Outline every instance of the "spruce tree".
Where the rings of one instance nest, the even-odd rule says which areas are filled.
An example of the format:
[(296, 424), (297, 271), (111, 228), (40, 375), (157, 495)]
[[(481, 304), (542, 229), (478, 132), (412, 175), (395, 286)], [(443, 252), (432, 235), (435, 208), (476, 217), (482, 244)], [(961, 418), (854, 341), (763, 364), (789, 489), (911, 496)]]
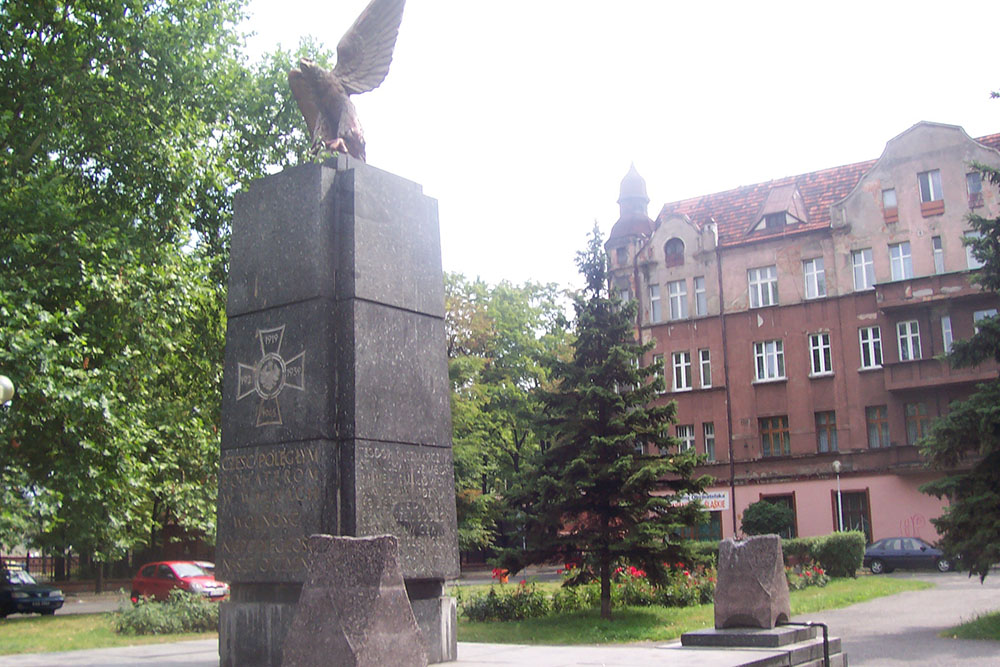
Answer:
[[(921, 487), (921, 491), (950, 500), (941, 517), (931, 520), (941, 536), (940, 546), (949, 555), (958, 557), (964, 566), (984, 580), (992, 566), (1000, 561), (1000, 379), (978, 384), (975, 392), (965, 400), (951, 404), (948, 414), (934, 422), (927, 437), (920, 443), (922, 452), (935, 467), (949, 471), (945, 476)], [(969, 220), (973, 233), (965, 239), (983, 265), (973, 276), (973, 281), (992, 293), (1000, 292), (1000, 217), (989, 218), (970, 213)], [(1000, 318), (994, 316), (977, 322), (977, 332), (969, 340), (955, 341), (948, 359), (955, 368), (974, 366), (989, 360), (1000, 362)], [(1000, 187), (1000, 169), (988, 165), (976, 164), (982, 178), (996, 187)]]
[(582, 561), (601, 581), (601, 617), (611, 618), (611, 579), (614, 566), (629, 564), (643, 568), (652, 580), (665, 581), (666, 566), (687, 555), (677, 533), (703, 519), (700, 504), (681, 501), (677, 496), (702, 491), (708, 478), (691, 479), (698, 459), (694, 450), (680, 451), (678, 440), (669, 435), (669, 427), (675, 420), (676, 403), (652, 405), (663, 386), (662, 363), (641, 364), (654, 345), (637, 343), (635, 327), (636, 302), (622, 303), (609, 289), (605, 250), (596, 224), (586, 249), (578, 254), (577, 263), (586, 280), (586, 288), (575, 297), (575, 338), (571, 360), (554, 364), (555, 390), (544, 394), (545, 420), (551, 439), (524, 485), (507, 496), (517, 510), (523, 532), (523, 548), (506, 551), (502, 562), (514, 572), (527, 564), (545, 562), (558, 558)]

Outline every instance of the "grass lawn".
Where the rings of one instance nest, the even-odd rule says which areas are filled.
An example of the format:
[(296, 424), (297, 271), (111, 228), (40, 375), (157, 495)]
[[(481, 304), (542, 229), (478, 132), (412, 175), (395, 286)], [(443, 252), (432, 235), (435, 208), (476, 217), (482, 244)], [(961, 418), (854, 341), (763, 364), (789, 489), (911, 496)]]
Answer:
[(50, 652), (161, 643), (195, 639), (206, 639), (217, 637), (217, 632), (145, 636), (118, 635), (112, 628), (112, 614), (78, 614), (61, 616), (57, 614), (53, 616), (15, 615), (0, 621), (0, 654)]
[[(714, 621), (713, 606), (709, 604), (683, 608), (653, 607), (632, 607), (615, 610), (613, 621), (600, 620), (598, 609), (513, 622), (475, 623), (459, 617), (458, 640), (466, 642), (533, 644), (591, 644), (671, 640), (690, 630), (710, 627)], [(791, 607), (793, 615), (807, 614), (824, 609), (837, 608), (900, 592), (930, 588), (934, 584), (913, 580), (863, 576), (856, 579), (834, 579), (824, 588), (813, 587), (791, 593)], [(490, 588), (486, 587), (463, 587), (462, 594)], [(539, 589), (544, 590), (550, 585), (554, 588), (559, 584), (538, 584)]]
[(962, 639), (979, 639), (1000, 641), (1000, 611), (980, 615), (973, 620), (951, 628), (942, 632), (941, 636), (949, 638)]

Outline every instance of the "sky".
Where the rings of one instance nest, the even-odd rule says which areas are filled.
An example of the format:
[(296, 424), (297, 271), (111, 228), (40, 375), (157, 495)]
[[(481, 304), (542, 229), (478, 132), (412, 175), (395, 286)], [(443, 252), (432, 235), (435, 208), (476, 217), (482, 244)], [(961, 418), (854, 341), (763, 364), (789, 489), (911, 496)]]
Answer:
[[(596, 221), (606, 238), (618, 216), (619, 183), (633, 162), (647, 183), (652, 218), (666, 202), (878, 157), (887, 141), (923, 119), (962, 126), (973, 137), (1000, 132), (1000, 103), (988, 94), (1000, 87), (995, 47), (1000, 1), (906, 2), (760, 2), (631, 0), (407, 0), (390, 72), (378, 90), (353, 97), (366, 136), (368, 164), (422, 184), (425, 194), (438, 200), (444, 269), (489, 282), (554, 282), (567, 288), (583, 285), (574, 262)], [(248, 42), (251, 59), (280, 47), (291, 50), (308, 34), (332, 50), (369, 0), (250, 0), (245, 30), (255, 33)]]

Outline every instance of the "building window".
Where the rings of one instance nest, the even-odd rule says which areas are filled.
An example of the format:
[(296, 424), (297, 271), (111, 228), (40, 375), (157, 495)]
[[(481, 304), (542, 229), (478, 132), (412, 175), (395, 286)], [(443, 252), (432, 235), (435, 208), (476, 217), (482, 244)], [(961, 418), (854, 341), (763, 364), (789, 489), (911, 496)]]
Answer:
[(943, 199), (939, 169), (918, 174), (919, 185), (921, 201), (923, 203), (938, 201)]
[(748, 278), (750, 302), (750, 307), (755, 308), (774, 305), (778, 305), (777, 274), (776, 266), (772, 266), (748, 269)]
[(904, 405), (904, 410), (906, 426), (907, 440), (907, 445), (914, 445), (922, 437), (928, 433), (928, 429), (932, 421), (927, 412), (926, 404), (922, 402), (908, 403)]
[(694, 289), (695, 297), (696, 315), (702, 316), (707, 314), (707, 300), (705, 279), (702, 275), (694, 278)]
[(787, 212), (782, 212), (765, 214), (764, 219), (764, 229), (769, 230), (774, 230), (781, 229), (785, 226), (787, 219)]
[[(847, 531), (856, 530), (864, 533), (869, 544), (872, 540), (870, 511), (868, 504), (867, 491), (845, 491), (840, 494), (840, 505), (842, 509), (843, 523), (843, 529)], [(834, 525), (837, 525), (838, 507), (837, 491), (833, 491), (832, 496), (834, 521)]]
[(787, 416), (778, 416), (759, 419), (759, 428), (761, 437), (762, 453), (764, 457), (790, 455), (790, 440)]
[(788, 494), (790, 495), (761, 496), (761, 500), (777, 505), (786, 507), (791, 511), (793, 518), (792, 524), (787, 528), (783, 532), (779, 533), (780, 537), (790, 539), (796, 537), (797, 514), (795, 510), (794, 494)]
[(982, 320), (988, 318), (995, 317), (998, 313), (997, 309), (988, 309), (984, 310), (974, 311), (973, 315), (974, 333), (978, 334), (979, 330), (978, 323)]
[(878, 368), (882, 367), (882, 355), (880, 333), (880, 328), (876, 326), (874, 327), (865, 327), (859, 328), (859, 336), (861, 363), (861, 369)]
[(932, 244), (934, 268), (936, 274), (944, 273), (944, 256), (941, 236), (935, 236), (931, 238)]
[(703, 424), (703, 429), (705, 448), (705, 454), (708, 461), (716, 461), (715, 440), (715, 435), (714, 422), (707, 422)]
[(811, 365), (811, 375), (825, 375), (833, 373), (830, 339), (830, 333), (809, 334), (809, 342)]
[[(661, 368), (663, 368), (664, 362), (664, 355), (660, 354), (656, 354), (652, 356), (654, 365), (660, 365)], [(660, 389), (659, 393), (664, 393), (664, 390)], [(665, 368), (663, 371), (665, 376)]]
[(668, 291), (670, 318), (672, 320), (684, 319), (688, 317), (688, 308), (686, 286), (686, 280), (668, 282)]
[(628, 256), (628, 252), (627, 248), (623, 247), (616, 248), (616, 260), (618, 266), (623, 266), (627, 264)]
[(722, 511), (708, 511), (709, 521), (692, 526), (685, 526), (679, 529), (675, 534), (679, 539), (683, 539), (697, 541), (704, 541), (717, 542), (721, 541), (723, 536), (722, 529)]
[(681, 391), (690, 390), (692, 385), (691, 357), (689, 352), (686, 351), (682, 352), (674, 352), (672, 356), (673, 380), (673, 391)]
[(623, 302), (627, 302), (631, 300), (631, 295), (630, 291), (627, 287), (625, 288), (619, 288), (618, 293), (619, 299)]
[(658, 285), (650, 285), (649, 288), (650, 312), (650, 322), (655, 323), (660, 322), (662, 316), (661, 309), (660, 290)]
[(818, 452), (823, 453), (838, 451), (836, 424), (836, 416), (834, 411), (815, 412), (815, 421)]
[[(976, 256), (972, 245), (967, 243), (966, 245), (967, 267), (971, 270), (981, 268), (985, 263), (981, 261)], [(976, 231), (965, 232), (966, 239), (978, 239), (982, 236), (980, 232)]]
[(803, 270), (805, 282), (805, 295), (807, 299), (816, 298), (826, 296), (824, 267), (822, 257), (808, 260), (803, 262)]
[(695, 437), (693, 425), (678, 425), (676, 428), (677, 437), (680, 442), (680, 447), (679, 451), (682, 452), (693, 449), (695, 446)]
[(684, 265), (684, 251), (685, 249), (683, 241), (677, 238), (673, 238), (668, 240), (664, 247), (665, 262), (665, 266), (669, 267), (676, 266)]
[(969, 199), (969, 208), (976, 208), (983, 205), (982, 188), (982, 180), (980, 172), (971, 172), (966, 174), (966, 180)]
[(886, 223), (894, 223), (898, 221), (898, 206), (895, 188), (882, 190), (883, 215)]
[(897, 331), (899, 354), (899, 361), (910, 361), (922, 358), (921, 351), (918, 321), (914, 320), (910, 320), (897, 323)]
[(754, 351), (756, 366), (756, 381), (763, 381), (785, 379), (785, 370), (782, 340), (771, 340), (754, 343)]
[(701, 388), (708, 388), (712, 386), (712, 376), (711, 369), (710, 350), (706, 348), (707, 349), (700, 349), (699, 354), (701, 381)]
[(945, 354), (950, 354), (953, 342), (953, 336), (951, 320), (949, 315), (944, 315), (941, 319), (943, 345)]
[(875, 281), (873, 260), (871, 247), (863, 249), (852, 251), (852, 259), (855, 291), (867, 290), (873, 288)]
[(889, 426), (887, 416), (887, 406), (884, 405), (866, 407), (866, 420), (868, 439), (868, 444), (870, 448), (884, 448), (890, 446), (889, 435)]
[(889, 250), (891, 273), (891, 280), (898, 280), (909, 279), (913, 277), (913, 269), (909, 241), (896, 244), (889, 244)]

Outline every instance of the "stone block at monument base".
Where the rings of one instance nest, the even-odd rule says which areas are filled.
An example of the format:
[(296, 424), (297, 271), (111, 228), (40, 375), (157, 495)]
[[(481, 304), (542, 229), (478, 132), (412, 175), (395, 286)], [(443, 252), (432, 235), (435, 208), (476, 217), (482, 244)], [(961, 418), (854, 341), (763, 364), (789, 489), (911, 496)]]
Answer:
[(737, 542), (730, 538), (720, 544), (715, 602), (715, 627), (719, 629), (740, 627), (751, 628), (773, 628), (790, 617), (790, 600), (781, 547), (780, 537), (776, 535), (753, 536), (744, 542)]

